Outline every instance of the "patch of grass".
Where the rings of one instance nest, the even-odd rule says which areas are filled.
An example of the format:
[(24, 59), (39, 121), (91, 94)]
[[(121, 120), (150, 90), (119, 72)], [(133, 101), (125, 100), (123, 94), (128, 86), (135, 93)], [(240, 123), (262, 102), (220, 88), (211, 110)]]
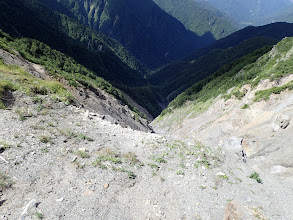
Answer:
[(0, 171), (0, 191), (4, 191), (2, 190), (7, 189), (11, 187), (13, 183), (13, 181), (6, 175)]
[(103, 154), (99, 156), (96, 160), (92, 162), (92, 165), (95, 167), (99, 167), (103, 169), (107, 169), (107, 165), (106, 167), (105, 162), (109, 162), (113, 164), (122, 164), (122, 161), (120, 156), (116, 155), (111, 152), (111, 154)]
[(4, 141), (0, 141), (0, 153), (11, 147), (11, 144), (7, 143), (9, 142)]
[(37, 112), (41, 112), (44, 108), (44, 105), (40, 104), (36, 107)]
[(78, 135), (79, 138), (83, 140), (92, 141), (94, 141), (94, 139), (85, 135), (81, 133), (81, 134)]
[(52, 137), (47, 136), (43, 135), (42, 136), (41, 135), (39, 139), (41, 143), (52, 143)]
[[(27, 94), (28, 95), (33, 96), (32, 101), (35, 103), (42, 103), (43, 99), (35, 95), (47, 95), (51, 96), (55, 95), (62, 101), (70, 104), (73, 100), (73, 96), (65, 89), (61, 83), (55, 80), (47, 81), (49, 80), (43, 80), (35, 77), (25, 71), (19, 67), (15, 66), (7, 65), (0, 61), (0, 99), (1, 100), (3, 93), (8, 90), (15, 91), (13, 90), (18, 90)], [(3, 109), (3, 104), (0, 100), (0, 106)]]
[(28, 118), (33, 116), (32, 111), (31, 113), (29, 109), (16, 109), (15, 112), (19, 115), (19, 119), (20, 121), (24, 121), (28, 119)]
[(256, 207), (258, 208), (253, 208), (254, 213), (253, 214), (257, 219), (262, 220), (268, 220), (268, 219), (262, 212), (262, 207)]
[(228, 180), (230, 178), (226, 175), (220, 175), (217, 177), (224, 179), (224, 180)]
[(31, 125), (30, 127), (35, 130), (45, 130), (45, 127), (41, 126), (34, 124), (36, 125)]
[(293, 81), (290, 82), (284, 85), (279, 87), (275, 87), (265, 90), (257, 91), (255, 94), (254, 102), (258, 102), (262, 100), (268, 100), (272, 94), (279, 94), (283, 91), (288, 90), (290, 91), (293, 90)]
[(43, 219), (44, 217), (42, 213), (40, 212), (35, 212), (34, 215), (39, 219)]
[(76, 137), (77, 137), (77, 133), (69, 129), (57, 129), (62, 135), (69, 139)]
[(154, 161), (158, 163), (167, 163), (167, 161), (162, 157), (157, 157), (159, 158), (154, 158)]
[(53, 127), (57, 127), (57, 124), (52, 123), (54, 122), (50, 122), (49, 121), (48, 126)]
[(157, 171), (161, 168), (157, 165), (153, 163), (148, 163), (148, 166), (152, 167), (151, 168), (156, 170)]
[(237, 177), (236, 177), (235, 176), (236, 181), (241, 182), (243, 181), (239, 178)]
[(47, 148), (43, 148), (40, 150), (44, 153), (48, 153), (49, 151), (49, 149)]
[(87, 152), (81, 151), (77, 151), (76, 154), (77, 155), (81, 157), (82, 158), (90, 158), (90, 156)]
[(36, 96), (32, 98), (33, 103), (37, 104), (38, 103), (42, 104), (44, 100), (44, 99), (38, 96)]
[(186, 174), (182, 171), (177, 171), (176, 174), (179, 175), (184, 175)]
[(204, 189), (206, 189), (206, 186), (202, 185), (200, 185), (199, 188)]
[(260, 177), (259, 178), (259, 174), (257, 172), (253, 172), (249, 177), (252, 179), (254, 179), (259, 183), (263, 183)]
[(126, 172), (128, 176), (129, 179), (135, 179), (136, 178), (136, 174), (135, 176), (134, 172), (124, 169), (121, 169), (122, 172)]
[(248, 106), (250, 105), (246, 104), (242, 106), (241, 109), (248, 109), (250, 107)]
[(124, 159), (125, 157), (127, 161), (128, 160), (131, 165), (135, 165), (140, 163), (139, 159), (137, 159), (137, 156), (132, 152), (128, 152), (127, 154), (123, 155)]

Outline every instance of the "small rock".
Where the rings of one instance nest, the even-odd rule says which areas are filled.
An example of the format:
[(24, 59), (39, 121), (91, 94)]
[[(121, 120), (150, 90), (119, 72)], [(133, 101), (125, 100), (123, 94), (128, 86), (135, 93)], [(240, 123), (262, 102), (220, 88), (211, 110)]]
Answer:
[(89, 151), (85, 148), (79, 148), (79, 151), (83, 152), (87, 152)]
[(280, 129), (285, 129), (289, 126), (290, 122), (290, 120), (289, 116), (283, 115), (279, 116), (281, 115), (277, 116), (272, 126), (274, 132), (278, 131)]
[(65, 199), (62, 197), (56, 200), (57, 202), (61, 202)]
[(110, 185), (106, 183), (105, 185), (104, 183), (104, 187), (106, 190), (109, 186)]
[(75, 162), (77, 160), (77, 156), (74, 156), (71, 162)]
[(280, 128), (285, 129), (289, 126), (290, 123), (290, 119), (283, 119), (279, 122)]

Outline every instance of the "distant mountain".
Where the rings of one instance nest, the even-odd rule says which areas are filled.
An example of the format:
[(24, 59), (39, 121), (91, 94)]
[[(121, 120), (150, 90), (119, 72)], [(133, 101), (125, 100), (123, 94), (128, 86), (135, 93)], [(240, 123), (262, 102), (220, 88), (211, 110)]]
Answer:
[[(292, 4), (291, 0), (208, 0), (204, 1), (207, 2), (221, 11), (225, 13), (232, 18), (242, 26), (255, 25), (262, 25), (267, 23), (261, 23), (260, 21), (267, 17), (268, 17), (279, 12)], [(204, 0), (195, 0), (201, 2)], [(285, 22), (288, 20), (281, 20)]]
[(287, 36), (293, 36), (293, 24), (281, 23), (276, 23), (258, 27), (247, 27), (230, 35), (225, 38), (221, 39), (210, 45), (195, 52), (181, 60), (177, 61), (166, 66), (155, 73), (149, 78), (149, 82), (155, 86), (157, 86), (161, 92), (162, 96), (165, 97), (167, 102), (171, 101), (173, 99), (179, 94), (195, 83), (207, 77), (217, 71), (221, 67), (234, 61), (262, 47), (273, 45)]
[(293, 4), (290, 5), (284, 9), (263, 19), (260, 20), (259, 23), (271, 23), (285, 21), (291, 23), (293, 23)]
[(174, 0), (154, 0), (155, 3), (168, 13), (183, 23), (186, 28), (201, 36), (206, 35), (206, 36), (210, 35), (212, 38), (217, 39), (223, 38), (232, 33), (236, 30), (236, 24), (227, 16), (216, 9), (210, 8), (209, 10), (203, 7), (199, 4), (192, 0), (180, 0), (182, 1)]
[(51, 4), (52, 1), (57, 1), (64, 5), (72, 14), (76, 18), (83, 23), (95, 30), (117, 40), (123, 45), (137, 58), (142, 62), (146, 64), (151, 68), (156, 68), (162, 65), (179, 58), (211, 42), (211, 39), (202, 38), (185, 28), (183, 24), (173, 17), (165, 12), (151, 0), (137, 1), (139, 0), (98, 0), (94, 1), (90, 0), (42, 0)]
[[(89, 70), (97, 77), (102, 77), (108, 81), (117, 88), (127, 91), (127, 94), (139, 104), (149, 110), (151, 114), (156, 115), (160, 112), (160, 108), (157, 103), (159, 102), (151, 89), (148, 88), (146, 79), (144, 77), (144, 72), (139, 70), (144, 67), (118, 42), (94, 31), (81, 24), (77, 21), (70, 17), (70, 11), (67, 11), (69, 16), (54, 11), (42, 4), (37, 0), (0, 0), (0, 29), (8, 33), (15, 38), (32, 38), (46, 44), (55, 50), (63, 53), (72, 58), (77, 62)], [(64, 11), (66, 9), (62, 5), (54, 4), (55, 9)], [(75, 74), (75, 72), (71, 72), (67, 74)], [(146, 100), (144, 96), (149, 97)], [(59, 65), (63, 66), (64, 62)]]

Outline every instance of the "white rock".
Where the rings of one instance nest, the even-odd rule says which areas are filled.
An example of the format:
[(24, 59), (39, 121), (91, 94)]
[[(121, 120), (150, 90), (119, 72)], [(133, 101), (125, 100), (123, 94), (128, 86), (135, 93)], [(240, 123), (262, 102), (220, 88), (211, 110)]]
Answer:
[(56, 200), (57, 202), (61, 202), (65, 199), (62, 197)]

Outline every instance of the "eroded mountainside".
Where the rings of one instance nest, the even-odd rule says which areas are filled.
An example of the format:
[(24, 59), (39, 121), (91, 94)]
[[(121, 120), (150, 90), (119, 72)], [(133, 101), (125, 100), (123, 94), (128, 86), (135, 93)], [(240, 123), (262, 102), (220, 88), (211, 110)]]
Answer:
[[(261, 171), (256, 174), (256, 169), (243, 161), (242, 155), (238, 151), (212, 146), (205, 146), (195, 140), (180, 139), (132, 130), (108, 121), (103, 115), (69, 104), (70, 95), (60, 83), (55, 81), (38, 79), (19, 68), (1, 63), (0, 67), (1, 81), (1, 100), (7, 109), (0, 109), (0, 199), (1, 219), (161, 219), (224, 219), (243, 217), (247, 219), (288, 219), (292, 214), (292, 187), (278, 178), (272, 177)], [(12, 86), (11, 80), (17, 83)], [(35, 69), (31, 69), (36, 76)], [(25, 64), (22, 68), (28, 68)]]
[(231, 66), (227, 66), (225, 71), (216, 73), (205, 81), (196, 84), (175, 99), (161, 117), (157, 118), (153, 124), (157, 131), (164, 131), (175, 136), (182, 137), (193, 140), (197, 139), (210, 146), (221, 146), (230, 150), (244, 150), (249, 164), (259, 171), (263, 171), (287, 179), (284, 177), (292, 178), (292, 128), (293, 104), (292, 100), (293, 67), (292, 63), (293, 51), (293, 38), (285, 38), (270, 51), (261, 57), (255, 62), (249, 64), (237, 71), (238, 66), (241, 65), (241, 60)]
[(236, 60), (249, 54), (265, 46), (272, 46), (285, 37), (289, 37), (293, 36), (293, 24), (285, 23), (276, 23), (258, 27), (248, 27), (238, 31), (207, 46), (175, 62), (169, 64), (160, 69), (149, 77), (149, 82), (158, 88), (163, 96), (169, 101), (171, 101), (178, 95), (197, 82), (209, 76), (224, 66), (228, 65)]
[[(17, 41), (18, 50), (25, 55), (27, 55), (36, 62), (43, 62), (47, 60), (47, 56), (57, 57), (50, 51), (54, 50), (61, 52), (69, 57), (77, 63), (85, 67), (92, 73), (94, 78), (101, 77), (108, 81), (114, 86), (122, 90), (138, 103), (149, 111), (154, 116), (159, 114), (160, 108), (155, 100), (160, 98), (155, 91), (149, 88), (144, 75), (148, 70), (141, 64), (118, 42), (92, 30), (73, 19), (70, 15), (62, 14), (50, 8), (43, 4), (38, 0), (25, 0), (21, 1), (15, 0), (1, 0), (0, 3), (1, 18), (0, 27), (3, 31), (13, 37), (13, 41)], [(62, 62), (56, 62), (58, 66), (67, 71), (67, 75), (80, 73), (80, 69), (68, 70), (69, 64)], [(50, 50), (49, 54), (43, 50)], [(150, 97), (146, 100), (144, 96)]]

